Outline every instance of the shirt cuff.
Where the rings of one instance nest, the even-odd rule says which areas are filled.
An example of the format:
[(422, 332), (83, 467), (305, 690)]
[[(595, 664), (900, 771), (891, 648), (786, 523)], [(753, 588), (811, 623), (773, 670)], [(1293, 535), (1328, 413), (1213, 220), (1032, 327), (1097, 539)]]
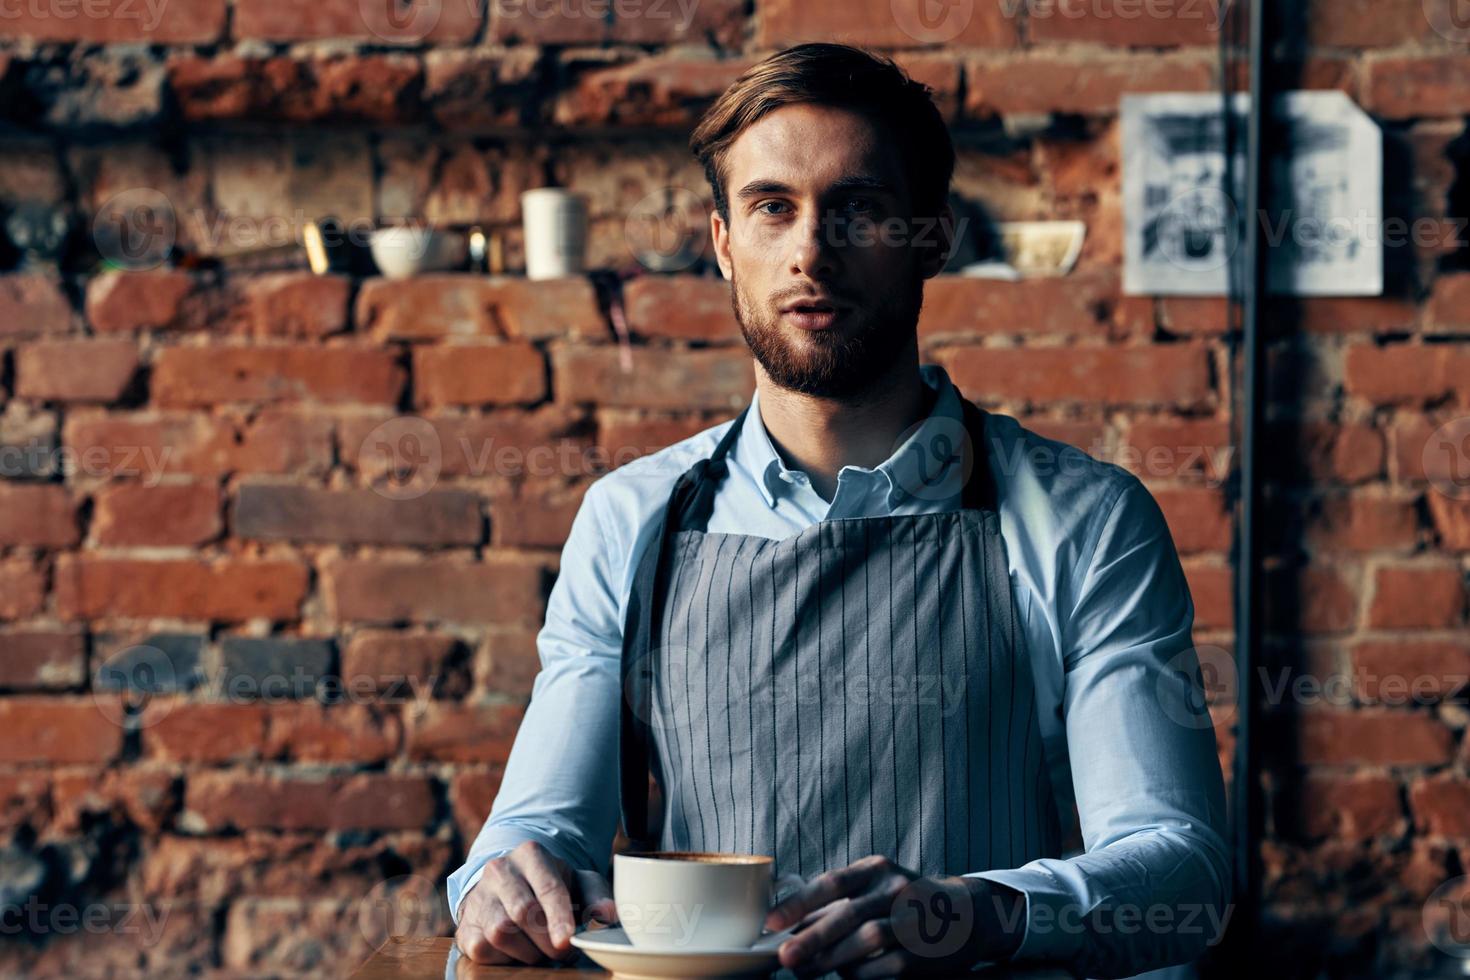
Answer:
[(452, 919), (456, 926), (459, 924), (460, 908), (465, 897), (482, 878), (485, 865), (491, 860), (508, 852), (506, 849), (471, 855), (462, 866), (450, 875), (447, 880), (447, 897)]
[(963, 877), (979, 878), (1014, 888), (1025, 896), (1025, 928), (1021, 944), (1010, 959), (1016, 961), (1030, 960), (1067, 961), (1074, 959), (1081, 951), (1084, 939), (1082, 918), (1078, 912), (1075, 892), (1043, 867), (994, 870), (967, 874)]

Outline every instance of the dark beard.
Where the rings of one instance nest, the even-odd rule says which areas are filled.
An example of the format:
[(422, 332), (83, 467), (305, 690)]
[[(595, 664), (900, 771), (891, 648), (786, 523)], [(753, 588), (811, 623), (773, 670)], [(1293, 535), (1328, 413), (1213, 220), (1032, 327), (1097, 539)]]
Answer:
[(923, 296), (923, 277), (915, 276), (907, 293), (891, 297), (888, 301), (850, 312), (847, 316), (862, 318), (856, 330), (846, 323), (838, 329), (808, 333), (805, 349), (798, 349), (782, 332), (778, 317), (771, 320), (745, 301), (737, 278), (732, 276), (732, 305), (743, 336), (753, 354), (772, 382), (784, 389), (817, 397), (845, 399), (864, 393), (901, 362), (903, 353), (916, 343), (917, 324)]

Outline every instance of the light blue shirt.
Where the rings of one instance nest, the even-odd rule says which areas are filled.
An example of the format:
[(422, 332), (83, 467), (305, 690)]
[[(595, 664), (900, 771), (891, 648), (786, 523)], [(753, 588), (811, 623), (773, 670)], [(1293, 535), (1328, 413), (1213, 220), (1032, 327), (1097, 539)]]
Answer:
[[(1014, 595), (1036, 681), (1047, 760), (1067, 825), (1075, 801), (1085, 851), (1065, 858), (1036, 860), (1016, 869), (976, 869), (975, 875), (1013, 887), (1026, 895), (1026, 930), (1017, 958), (1063, 960), (1113, 976), (1191, 959), (1214, 939), (1231, 897), (1222, 783), (1213, 729), (1199, 702), (1198, 668), (1191, 637), (1194, 608), (1167, 525), (1149, 491), (1129, 472), (1024, 429), (1011, 417), (991, 414), (986, 438)], [(608, 474), (590, 488), (571, 528), (538, 642), (542, 667), (489, 818), (447, 888), (453, 915), (489, 860), (531, 839), (574, 866), (606, 873), (618, 816), (619, 663), (624, 612), (638, 563), (677, 477), (713, 450), (728, 422)], [(922, 374), (938, 393), (932, 415), (878, 468), (844, 467), (830, 504), (812, 489), (806, 474), (785, 468), (761, 421), (758, 395), (732, 452), (729, 471), (716, 496), (708, 531), (786, 538), (821, 520), (932, 513), (960, 507), (959, 466), (931, 485), (934, 445), (962, 432), (961, 398), (942, 369), (930, 366)], [(1093, 912), (1110, 906), (1121, 914), (1100, 920)]]

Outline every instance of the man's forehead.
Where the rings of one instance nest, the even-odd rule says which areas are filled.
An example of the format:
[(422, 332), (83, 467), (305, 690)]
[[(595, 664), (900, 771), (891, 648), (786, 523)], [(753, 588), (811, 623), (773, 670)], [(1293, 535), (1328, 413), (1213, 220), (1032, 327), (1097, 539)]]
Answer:
[(773, 180), (795, 187), (822, 185), (858, 174), (874, 175), (898, 187), (902, 182), (900, 156), (876, 124), (855, 112), (824, 106), (801, 104), (776, 109), (746, 129), (731, 146), (727, 162), (730, 186), (737, 188), (752, 179)]

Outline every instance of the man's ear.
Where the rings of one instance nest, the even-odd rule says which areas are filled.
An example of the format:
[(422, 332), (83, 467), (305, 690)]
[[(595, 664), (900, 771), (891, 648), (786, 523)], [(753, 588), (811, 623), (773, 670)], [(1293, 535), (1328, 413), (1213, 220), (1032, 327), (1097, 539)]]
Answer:
[(920, 222), (916, 230), (919, 239), (918, 244), (921, 250), (920, 266), (923, 278), (928, 279), (938, 275), (946, 266), (954, 250), (956, 233), (953, 207), (946, 201), (936, 222), (926, 229), (927, 222)]
[(719, 210), (715, 209), (710, 212), (711, 237), (714, 244), (715, 255), (723, 276), (727, 281), (733, 279), (733, 264), (730, 253), (729, 226), (720, 215)]

